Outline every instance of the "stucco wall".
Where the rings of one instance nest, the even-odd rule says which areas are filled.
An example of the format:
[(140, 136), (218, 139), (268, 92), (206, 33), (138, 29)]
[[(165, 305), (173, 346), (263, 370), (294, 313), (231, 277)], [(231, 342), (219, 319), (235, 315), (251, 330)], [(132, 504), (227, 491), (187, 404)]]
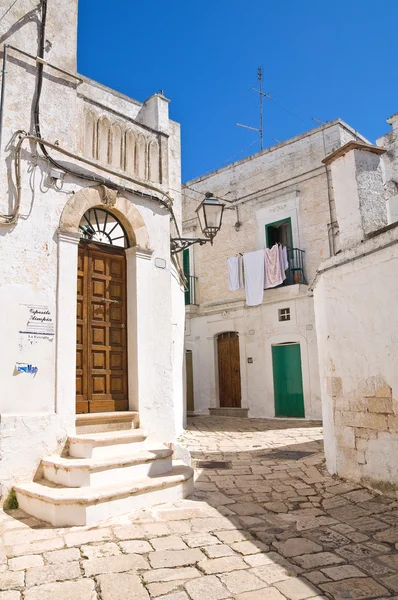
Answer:
[[(68, 174), (56, 181), (50, 177), (50, 165), (35, 144), (25, 140), (22, 153), (20, 217), (15, 225), (0, 227), (0, 338), (2, 342), (0, 349), (0, 479), (4, 492), (13, 482), (31, 479), (42, 456), (60, 448), (75, 425), (74, 399), (75, 355), (76, 274), (77, 240), (71, 233), (60, 241), (59, 232), (64, 207), (85, 189), (90, 197), (96, 184)], [(148, 136), (160, 134), (162, 140), (161, 159), (165, 165), (163, 178), (156, 189), (148, 189), (148, 181), (129, 173), (136, 181), (125, 181), (123, 168), (112, 175), (97, 167), (90, 167), (73, 158), (66, 158), (52, 149), (50, 154), (68, 166), (87, 173), (104, 176), (122, 187), (133, 188), (137, 193), (120, 192), (120, 211), (115, 213), (128, 221), (131, 207), (136, 207), (148, 239), (148, 245), (128, 257), (128, 286), (137, 310), (136, 336), (139, 341), (136, 364), (132, 365), (134, 351), (129, 354), (130, 382), (137, 388), (131, 396), (131, 408), (139, 410), (143, 426), (149, 434), (170, 442), (180, 433), (182, 425), (182, 393), (179, 370), (173, 368), (173, 360), (182, 364), (182, 344), (173, 344), (173, 338), (179, 339), (184, 326), (183, 296), (181, 286), (172, 274), (170, 255), (170, 215), (166, 209), (145, 194), (164, 198), (161, 192), (171, 190), (178, 219), (181, 219), (180, 174), (180, 127), (168, 119), (168, 101), (158, 96), (143, 105), (87, 79), (82, 83), (45, 67), (41, 106), (41, 133), (44, 138), (78, 154), (83, 155), (84, 117), (86, 108), (94, 102), (97, 111), (117, 114), (117, 119)], [(32, 131), (32, 100), (35, 88), (36, 64), (10, 50), (7, 71), (2, 151), (0, 158), (0, 213), (12, 213), (16, 200), (16, 184), (14, 175), (15, 133), (18, 129)], [(45, 59), (67, 69), (74, 70), (76, 54), (76, 17), (77, 1), (50, 0), (46, 36), (51, 42)], [(37, 2), (19, 0), (0, 24), (0, 39), (37, 55)], [(27, 305), (47, 305), (55, 324), (55, 337), (28, 342), (19, 332), (26, 326)], [(39, 368), (36, 375), (15, 372), (16, 362), (27, 362)], [(131, 216), (130, 227), (134, 235), (138, 220)], [(69, 215), (77, 215), (75, 206)]]
[(398, 448), (398, 375), (396, 364), (396, 347), (398, 340), (398, 324), (392, 302), (398, 293), (398, 283), (396, 275), (398, 267), (398, 229), (394, 228), (365, 242), (361, 246), (345, 252), (323, 263), (314, 290), (314, 296), (319, 355), (326, 457), (329, 471), (385, 491), (396, 492), (398, 483), (396, 460)]
[[(308, 297), (305, 286), (291, 286), (268, 302), (258, 307), (245, 308), (242, 303), (226, 303), (216, 311), (209, 309), (199, 316), (189, 319), (187, 326), (185, 348), (192, 351), (194, 378), (194, 413), (207, 414), (209, 407), (219, 407), (218, 373), (217, 368), (217, 336), (222, 332), (235, 331), (239, 333), (242, 407), (249, 408), (249, 417), (275, 417), (272, 357), (272, 345), (290, 342), (300, 343), (305, 413), (306, 418), (321, 419), (321, 411), (317, 355), (312, 300)], [(290, 308), (291, 320), (287, 322), (279, 322), (278, 317), (279, 308)]]

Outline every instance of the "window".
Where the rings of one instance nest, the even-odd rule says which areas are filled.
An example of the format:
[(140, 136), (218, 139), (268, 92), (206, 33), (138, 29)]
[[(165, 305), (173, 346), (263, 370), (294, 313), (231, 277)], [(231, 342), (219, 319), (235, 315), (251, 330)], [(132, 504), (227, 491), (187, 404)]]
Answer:
[(291, 218), (286, 219), (268, 224), (265, 226), (266, 240), (266, 244), (268, 248), (271, 248), (275, 243), (279, 243), (287, 247), (292, 247), (292, 235)]
[(128, 247), (128, 239), (125, 230), (117, 218), (110, 212), (101, 208), (94, 208), (88, 210), (84, 215), (79, 226), (79, 231), (83, 240), (126, 248)]
[(218, 335), (218, 339), (222, 339), (237, 338), (239, 337), (239, 334), (236, 332), (226, 332)]
[(278, 320), (281, 322), (290, 321), (290, 308), (281, 308), (283, 309), (278, 309)]

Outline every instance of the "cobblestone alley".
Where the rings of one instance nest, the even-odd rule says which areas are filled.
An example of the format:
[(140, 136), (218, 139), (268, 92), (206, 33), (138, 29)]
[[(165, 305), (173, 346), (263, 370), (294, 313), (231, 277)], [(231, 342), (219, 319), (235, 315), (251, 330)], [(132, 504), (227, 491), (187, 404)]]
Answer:
[(94, 527), (55, 529), (37, 521), (18, 510), (1, 514), (0, 600), (233, 600), (366, 599), (398, 598), (398, 501), (331, 477), (325, 472), (322, 450), (322, 431), (318, 423), (291, 421), (195, 417), (180, 441), (191, 451), (196, 469), (196, 492), (190, 499), (113, 520)]

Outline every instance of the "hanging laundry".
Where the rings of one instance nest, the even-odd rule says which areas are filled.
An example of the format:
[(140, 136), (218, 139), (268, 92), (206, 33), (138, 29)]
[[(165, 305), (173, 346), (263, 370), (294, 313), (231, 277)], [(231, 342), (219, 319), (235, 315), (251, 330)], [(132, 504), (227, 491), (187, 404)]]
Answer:
[(286, 270), (288, 269), (289, 265), (287, 257), (287, 248), (284, 246), (279, 245), (279, 259), (281, 267), (281, 271), (283, 282), (286, 278)]
[(246, 304), (249, 306), (256, 306), (262, 303), (263, 299), (264, 281), (264, 250), (260, 250), (253, 252), (243, 254), (243, 261), (245, 276)]
[(265, 248), (264, 275), (264, 289), (272, 288), (282, 284), (284, 280), (282, 274), (282, 270), (279, 253), (279, 245), (275, 244), (271, 249)]
[(228, 266), (228, 289), (231, 291), (235, 291), (243, 288), (242, 258), (241, 256), (235, 256), (227, 259)]
[(289, 267), (288, 256), (287, 249), (284, 245), (282, 248), (283, 262), (283, 268), (285, 272)]

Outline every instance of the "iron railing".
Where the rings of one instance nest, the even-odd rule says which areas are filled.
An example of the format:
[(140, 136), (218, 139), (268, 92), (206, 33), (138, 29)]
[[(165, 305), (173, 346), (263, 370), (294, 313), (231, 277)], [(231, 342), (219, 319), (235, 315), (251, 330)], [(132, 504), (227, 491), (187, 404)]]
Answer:
[(307, 284), (304, 272), (304, 253), (306, 252), (297, 248), (293, 248), (287, 247), (287, 253), (289, 266), (286, 272), (286, 278), (282, 285)]
[(192, 276), (186, 276), (186, 280), (187, 280), (186, 284), (185, 299), (185, 305), (195, 305), (197, 304), (196, 297), (196, 291), (197, 279), (199, 278)]

